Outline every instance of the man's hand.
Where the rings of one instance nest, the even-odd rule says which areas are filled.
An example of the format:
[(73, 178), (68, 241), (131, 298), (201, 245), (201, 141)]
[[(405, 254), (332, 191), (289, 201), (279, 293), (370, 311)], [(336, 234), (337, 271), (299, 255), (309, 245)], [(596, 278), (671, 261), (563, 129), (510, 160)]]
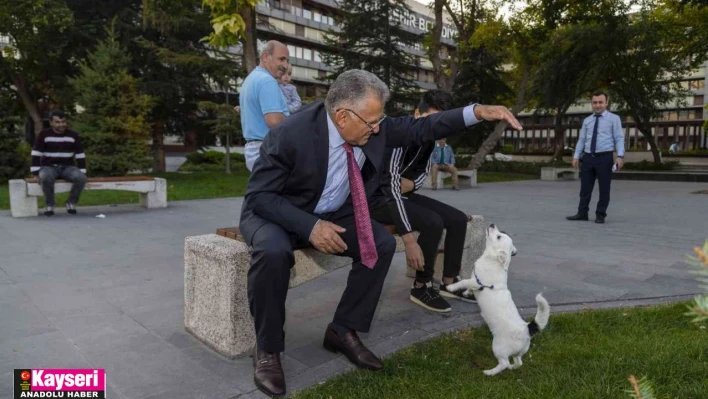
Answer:
[(490, 121), (498, 121), (503, 120), (509, 123), (512, 128), (519, 131), (523, 129), (521, 125), (513, 114), (504, 106), (488, 105), (484, 105), (478, 104), (474, 109), (475, 116), (479, 119)]
[(407, 265), (415, 270), (422, 271), (425, 263), (423, 253), (418, 243), (417, 242), (417, 238), (415, 233), (412, 232), (407, 234), (402, 237), (405, 245), (405, 250)]
[(572, 162), (572, 167), (574, 168), (578, 168), (579, 164), (579, 159), (575, 158), (574, 158)]
[(623, 159), (618, 157), (616, 160), (617, 168), (617, 170), (620, 170), (623, 166)]
[(236, 105), (238, 106), (234, 106), (234, 110), (235, 112), (240, 113), (240, 106)]
[(348, 247), (338, 233), (343, 233), (347, 230), (339, 226), (327, 221), (320, 220), (316, 224), (310, 236), (310, 242), (319, 251), (330, 254), (336, 254), (344, 252)]
[(415, 187), (414, 182), (410, 180), (405, 178), (401, 178), (401, 193), (404, 194), (413, 191)]

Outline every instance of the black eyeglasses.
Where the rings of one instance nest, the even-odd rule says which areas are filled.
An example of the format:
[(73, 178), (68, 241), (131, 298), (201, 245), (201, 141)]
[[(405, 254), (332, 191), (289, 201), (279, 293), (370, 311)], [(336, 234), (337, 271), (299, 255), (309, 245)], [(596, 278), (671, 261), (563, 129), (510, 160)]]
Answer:
[(387, 115), (383, 114), (381, 118), (377, 121), (372, 124), (368, 122), (360, 116), (354, 111), (350, 109), (345, 108), (341, 108), (334, 111), (337, 112), (340, 110), (344, 110), (350, 112), (360, 119), (360, 120), (366, 124), (369, 129), (370, 133), (372, 134), (374, 133), (374, 129), (380, 125), (387, 117)]

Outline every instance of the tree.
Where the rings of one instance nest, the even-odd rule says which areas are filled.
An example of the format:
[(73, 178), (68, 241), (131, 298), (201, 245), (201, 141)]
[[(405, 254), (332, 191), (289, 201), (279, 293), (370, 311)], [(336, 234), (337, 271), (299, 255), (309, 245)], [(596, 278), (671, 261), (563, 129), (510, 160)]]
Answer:
[[(425, 40), (425, 46), (428, 57), (433, 65), (435, 82), (440, 89), (451, 91), (455, 86), (456, 80), (469, 57), (468, 51), (475, 49), (468, 46), (469, 42), (481, 22), (497, 14), (499, 9), (498, 3), (486, 0), (459, 0), (455, 2), (451, 0), (435, 0), (433, 4), (433, 10), (435, 22)], [(443, 10), (448, 12), (457, 31), (457, 48), (448, 48), (448, 56), (445, 60), (441, 57), (442, 52)]]
[(10, 37), (10, 45), (0, 50), (0, 83), (16, 91), (27, 113), (33, 121), (36, 134), (42, 129), (42, 116), (50, 107), (52, 103), (68, 103), (69, 94), (67, 78), (75, 70), (72, 64), (72, 55), (75, 50), (68, 39), (67, 33), (74, 24), (73, 15), (64, 2), (52, 0), (15, 0), (0, 2), (0, 31)]
[[(472, 48), (484, 48), (486, 52), (492, 53), (499, 59), (501, 64), (507, 66), (499, 71), (500, 79), (507, 87), (504, 96), (500, 96), (498, 103), (507, 105), (515, 116), (529, 105), (532, 99), (528, 92), (531, 80), (538, 68), (540, 63), (539, 53), (544, 43), (545, 32), (543, 27), (533, 21), (533, 16), (526, 13), (514, 13), (507, 22), (501, 18), (489, 18), (481, 23), (478, 27), (470, 41)], [(504, 120), (496, 123), (493, 130), (485, 139), (471, 159), (467, 167), (471, 169), (478, 169), (484, 161), (487, 154), (495, 148), (508, 125)]]
[(133, 62), (131, 69), (142, 78), (141, 91), (152, 95), (155, 102), (149, 117), (152, 132), (153, 170), (165, 171), (164, 135), (187, 135), (193, 133), (210, 134), (200, 121), (199, 101), (220, 102), (217, 91), (227, 82), (235, 81), (242, 71), (235, 55), (210, 45), (202, 40), (212, 32), (209, 13), (199, 8), (200, 0), (145, 0), (142, 23), (137, 26), (127, 26), (122, 35), (137, 38), (126, 43)]
[(417, 59), (406, 51), (404, 47), (412, 47), (419, 39), (418, 35), (403, 28), (399, 19), (407, 17), (411, 11), (403, 0), (343, 0), (340, 7), (343, 12), (340, 32), (331, 31), (324, 41), (330, 46), (342, 49), (339, 53), (323, 55), (323, 62), (335, 68), (334, 72), (326, 76), (325, 80), (333, 80), (343, 72), (350, 69), (364, 69), (377, 75), (391, 89), (391, 100), (386, 106), (386, 113), (394, 115), (404, 112), (397, 104), (409, 104), (413, 102), (417, 91), (412, 74), (419, 64)]
[(121, 48), (112, 32), (106, 40), (100, 43), (86, 61), (80, 63), (81, 75), (70, 81), (78, 94), (78, 104), (85, 110), (77, 116), (73, 125), (80, 132), (88, 159), (88, 169), (90, 174), (105, 175), (124, 175), (130, 171), (147, 169), (150, 165), (150, 154), (148, 148), (150, 137), (150, 129), (147, 118), (151, 105), (151, 97), (139, 93), (139, 81), (128, 73), (130, 59), (125, 50)]
[(679, 81), (704, 63), (708, 55), (708, 7), (700, 7), (689, 5), (681, 6), (671, 0), (650, 9), (644, 9), (633, 18), (631, 23), (622, 26), (616, 33), (615, 45), (623, 45), (613, 51), (613, 56), (609, 57), (608, 85), (615, 95), (616, 102), (625, 113), (632, 117), (649, 145), (656, 163), (661, 162), (658, 144), (652, 131), (651, 122), (659, 116), (662, 107), (674, 103), (684, 103), (688, 91), (680, 88)]
[(256, 31), (256, 18), (255, 7), (259, 0), (203, 0), (202, 4), (211, 10), (211, 21), (213, 30), (206, 39), (212, 45), (219, 48), (226, 48), (241, 43), (243, 54), (243, 62), (246, 67), (247, 72), (252, 71), (258, 64), (257, 60)]
[(237, 134), (237, 137), (242, 137), (240, 117), (234, 111), (231, 105), (227, 104), (219, 104), (208, 101), (199, 102), (199, 109), (209, 114), (212, 117), (207, 119), (203, 122), (209, 127), (211, 132), (216, 136), (227, 138), (223, 142), (226, 149), (226, 172), (231, 173), (230, 147), (235, 133)]

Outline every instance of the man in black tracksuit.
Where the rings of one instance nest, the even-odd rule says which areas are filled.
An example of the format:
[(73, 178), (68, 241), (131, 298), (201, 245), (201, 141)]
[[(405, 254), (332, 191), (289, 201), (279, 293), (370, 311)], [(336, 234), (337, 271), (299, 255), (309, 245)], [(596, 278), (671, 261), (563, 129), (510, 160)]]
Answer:
[[(462, 290), (451, 292), (447, 290), (446, 286), (458, 281), (468, 218), (466, 214), (455, 208), (431, 198), (420, 195), (416, 192), (422, 186), (430, 171), (431, 165), (430, 156), (436, 144), (432, 141), (420, 147), (404, 147), (387, 149), (388, 170), (382, 181), (382, 190), (389, 199), (389, 207), (372, 212), (371, 217), (381, 223), (394, 224), (398, 233), (403, 238), (408, 266), (417, 270), (410, 296), (411, 301), (429, 310), (439, 312), (451, 312), (450, 304), (441, 296), (475, 302), (474, 296), (465, 296)], [(442, 111), (453, 108), (452, 96), (448, 92), (440, 90), (430, 90), (424, 94), (415, 112), (415, 118), (424, 117)], [(444, 246), (445, 250), (443, 276), (439, 291), (434, 288), (432, 284), (436, 256), (443, 229), (447, 231)], [(419, 233), (417, 240), (414, 231)]]

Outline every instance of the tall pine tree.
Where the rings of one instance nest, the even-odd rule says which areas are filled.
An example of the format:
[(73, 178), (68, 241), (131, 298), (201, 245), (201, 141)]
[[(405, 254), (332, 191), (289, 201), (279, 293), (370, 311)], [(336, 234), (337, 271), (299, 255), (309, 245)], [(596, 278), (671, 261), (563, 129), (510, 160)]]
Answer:
[(391, 100), (386, 107), (386, 113), (396, 115), (404, 112), (403, 106), (412, 105), (417, 97), (418, 89), (414, 82), (419, 63), (417, 58), (406, 51), (404, 47), (412, 47), (423, 39), (420, 36), (405, 29), (400, 21), (407, 19), (411, 12), (404, 0), (344, 0), (340, 3), (343, 13), (341, 20), (341, 28), (339, 32), (331, 31), (324, 41), (330, 46), (341, 50), (336, 53), (323, 55), (324, 63), (335, 68), (334, 72), (328, 75), (326, 79), (334, 79), (345, 71), (352, 69), (364, 69), (377, 75), (391, 89)]
[(151, 130), (147, 120), (152, 100), (150, 96), (138, 93), (139, 81), (128, 73), (130, 58), (111, 32), (108, 38), (98, 44), (95, 51), (89, 55), (86, 61), (80, 64), (81, 75), (70, 81), (77, 93), (78, 104), (85, 109), (76, 118), (72, 125), (81, 135), (87, 157), (89, 175), (123, 175), (130, 171), (148, 169), (151, 165), (149, 146), (151, 135)]

